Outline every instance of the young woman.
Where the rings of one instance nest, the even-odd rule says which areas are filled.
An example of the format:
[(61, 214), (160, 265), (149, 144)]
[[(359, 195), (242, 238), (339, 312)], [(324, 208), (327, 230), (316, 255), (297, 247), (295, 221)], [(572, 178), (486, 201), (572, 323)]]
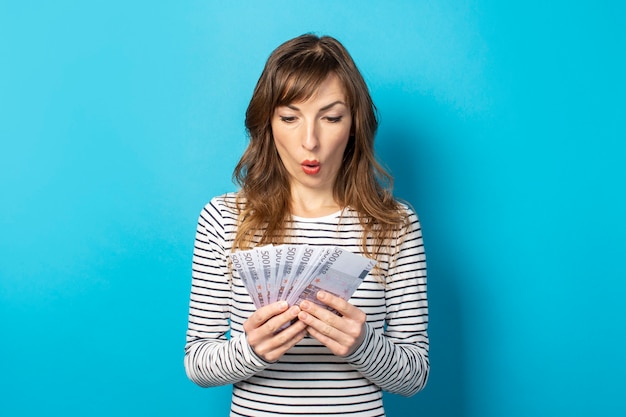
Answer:
[[(391, 192), (392, 179), (376, 161), (373, 147), (377, 124), (375, 108), (363, 78), (345, 48), (334, 38), (307, 34), (285, 42), (271, 54), (260, 77), (245, 116), (250, 142), (233, 174), (241, 189), (237, 192), (215, 197), (204, 208), (199, 217), (195, 243), (185, 364), (189, 378), (202, 387), (233, 384), (231, 416), (383, 416), (382, 390), (409, 396), (424, 388), (429, 372), (427, 322), (426, 268), (420, 224), (412, 208), (394, 199)], [(323, 290), (316, 294), (320, 304), (304, 301), (299, 306), (280, 301), (256, 309), (237, 272), (229, 262), (229, 253), (263, 245), (284, 243), (335, 246), (373, 259), (378, 263), (348, 301)]]

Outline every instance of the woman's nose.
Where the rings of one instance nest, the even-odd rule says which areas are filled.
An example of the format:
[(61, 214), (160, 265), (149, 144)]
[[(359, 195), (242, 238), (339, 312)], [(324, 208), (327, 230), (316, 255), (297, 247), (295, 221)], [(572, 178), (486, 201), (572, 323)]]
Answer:
[(318, 147), (319, 143), (318, 136), (317, 127), (315, 123), (310, 123), (305, 126), (305, 129), (302, 146), (308, 150), (313, 150)]

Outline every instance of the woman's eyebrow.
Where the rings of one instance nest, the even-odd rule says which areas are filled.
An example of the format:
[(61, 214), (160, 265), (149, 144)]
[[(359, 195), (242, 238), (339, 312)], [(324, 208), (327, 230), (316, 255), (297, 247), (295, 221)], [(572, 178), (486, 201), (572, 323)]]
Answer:
[[(319, 111), (322, 112), (327, 110), (333, 107), (338, 104), (342, 104), (342, 105), (346, 106), (345, 102), (341, 101), (342, 100), (338, 100), (322, 107)], [(292, 104), (288, 104), (284, 107), (287, 107), (295, 111), (300, 111), (300, 109), (296, 106)]]
[(346, 105), (343, 101), (339, 100), (336, 101), (331, 103), (321, 108), (320, 111), (324, 111), (329, 109), (333, 107), (338, 104), (342, 104), (342, 105), (346, 106)]

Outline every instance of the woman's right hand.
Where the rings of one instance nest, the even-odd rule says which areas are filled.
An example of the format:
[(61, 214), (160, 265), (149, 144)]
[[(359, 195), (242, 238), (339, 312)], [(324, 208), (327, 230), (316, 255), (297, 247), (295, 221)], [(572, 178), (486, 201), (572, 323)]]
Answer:
[[(260, 308), (256, 311), (245, 321), (243, 325), (247, 338), (249, 344), (257, 355), (268, 362), (275, 362), (279, 360), (283, 354), (305, 337), (306, 333), (306, 325), (297, 318), (300, 311), (299, 307), (294, 305), (290, 309), (286, 301), (279, 301)], [(279, 331), (284, 325), (292, 321), (291, 325), (284, 329)]]

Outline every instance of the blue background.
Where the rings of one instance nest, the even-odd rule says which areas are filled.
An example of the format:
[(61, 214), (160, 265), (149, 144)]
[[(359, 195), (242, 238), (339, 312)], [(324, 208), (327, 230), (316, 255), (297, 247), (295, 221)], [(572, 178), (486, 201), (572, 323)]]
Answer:
[(246, 144), (243, 118), (249, 97), (269, 53), (283, 41), (308, 31), (333, 35), (345, 44), (364, 74), (381, 115), (377, 150), (396, 178), (396, 194), (414, 204), (422, 219), (428, 256), (432, 374), (427, 389), (412, 398), (385, 396), (389, 416), (626, 416), (623, 398), (626, 342), (625, 193), (625, 7), (618, 1), (308, 1), (235, 2), (191, 1), (2, 1), (0, 14), (0, 416), (166, 416), (227, 414), (230, 387), (200, 389), (186, 379), (182, 361), (195, 222), (200, 209), (214, 195), (233, 190), (231, 172)]

